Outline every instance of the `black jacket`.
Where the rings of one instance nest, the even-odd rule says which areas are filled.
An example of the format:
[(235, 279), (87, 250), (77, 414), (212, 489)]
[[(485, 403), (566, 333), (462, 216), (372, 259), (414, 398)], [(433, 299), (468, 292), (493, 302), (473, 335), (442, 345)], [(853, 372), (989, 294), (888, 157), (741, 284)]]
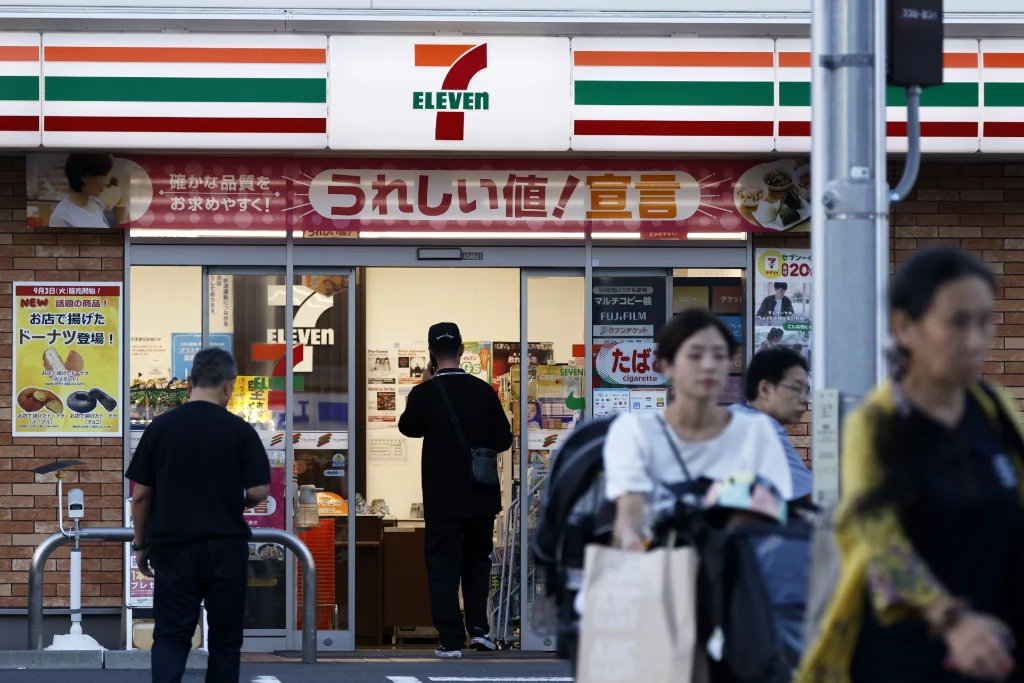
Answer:
[(469, 455), (461, 446), (437, 383), (444, 382), (470, 448), (490, 448), (500, 453), (511, 448), (513, 441), (511, 427), (496, 393), (489, 384), (460, 370), (444, 369), (435, 378), (414, 387), (409, 396), (405, 411), (399, 420), (399, 429), (407, 438), (424, 438), (421, 464), (424, 513), (425, 519), (453, 519), (495, 516), (501, 509), (501, 490), (482, 487), (472, 479)]
[[(768, 318), (775, 317), (776, 298), (774, 295), (770, 295), (763, 300), (756, 317), (760, 318)], [(794, 309), (792, 301), (787, 295), (782, 298), (781, 316), (790, 316), (794, 314)]]

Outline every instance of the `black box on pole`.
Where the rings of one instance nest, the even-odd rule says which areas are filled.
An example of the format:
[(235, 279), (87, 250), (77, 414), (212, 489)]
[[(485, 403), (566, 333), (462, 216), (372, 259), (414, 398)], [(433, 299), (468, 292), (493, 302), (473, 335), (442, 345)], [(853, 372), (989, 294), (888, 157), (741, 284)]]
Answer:
[(940, 85), (943, 81), (943, 42), (944, 36), (943, 13), (943, 0), (888, 0), (887, 71), (887, 82), (889, 86), (905, 87), (917, 85), (923, 88)]

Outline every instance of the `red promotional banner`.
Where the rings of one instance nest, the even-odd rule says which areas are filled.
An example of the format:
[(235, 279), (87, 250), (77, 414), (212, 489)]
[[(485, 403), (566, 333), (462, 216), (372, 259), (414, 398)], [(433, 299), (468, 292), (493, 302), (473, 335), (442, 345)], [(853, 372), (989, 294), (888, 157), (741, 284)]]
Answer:
[[(503, 232), (639, 233), (643, 238), (676, 237), (692, 232), (770, 232), (788, 230), (810, 219), (810, 170), (807, 160), (750, 161), (737, 159), (640, 161), (620, 160), (540, 160), (285, 158), (78, 155), (94, 157), (68, 163), (69, 154), (30, 154), (28, 165), (29, 224), (62, 227), (124, 227), (159, 230), (293, 230), (303, 233), (350, 233), (466, 231)], [(90, 164), (108, 175), (91, 189), (70, 193), (66, 168), (87, 168)]]

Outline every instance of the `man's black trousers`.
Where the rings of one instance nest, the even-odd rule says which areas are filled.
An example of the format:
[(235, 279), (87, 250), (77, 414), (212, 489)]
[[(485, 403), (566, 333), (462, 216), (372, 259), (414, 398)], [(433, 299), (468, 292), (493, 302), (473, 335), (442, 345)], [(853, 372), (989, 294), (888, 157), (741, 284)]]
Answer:
[(209, 653), (206, 683), (237, 683), (239, 679), (240, 655), (243, 638), (248, 566), (248, 543), (243, 539), (218, 539), (153, 547), (150, 558), (155, 572), (154, 613), (154, 641), (151, 658), (153, 683), (180, 683), (185, 670), (187, 659), (200, 615), (200, 603), (205, 601), (209, 629), (208, 640)]
[[(490, 630), (487, 610), (493, 542), (494, 516), (480, 518), (458, 519), (428, 519), (425, 523), (425, 555), (433, 620), (443, 648), (460, 651), (465, 646), (467, 629), (471, 634), (478, 628), (485, 636)], [(460, 611), (459, 598), (460, 581), (465, 611), (465, 625)]]

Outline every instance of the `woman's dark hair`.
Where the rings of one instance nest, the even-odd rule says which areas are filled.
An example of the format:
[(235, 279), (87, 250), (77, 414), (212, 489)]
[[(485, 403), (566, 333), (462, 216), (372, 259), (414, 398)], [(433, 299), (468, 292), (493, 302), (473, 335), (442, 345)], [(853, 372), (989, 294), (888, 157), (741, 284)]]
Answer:
[(690, 308), (676, 315), (664, 326), (657, 336), (657, 348), (656, 355), (659, 360), (666, 363), (672, 363), (680, 347), (692, 336), (708, 328), (713, 328), (719, 332), (726, 342), (730, 356), (734, 355), (739, 347), (728, 326), (707, 309), (699, 308)]
[(65, 164), (64, 171), (70, 187), (73, 192), (79, 192), (83, 189), (86, 177), (105, 176), (110, 173), (113, 168), (114, 162), (112, 155), (99, 153), (73, 153), (68, 155)]
[[(876, 425), (874, 446), (882, 473), (881, 484), (858, 503), (858, 512), (868, 514), (884, 506), (895, 505), (902, 517), (919, 498), (921, 477), (919, 421), (905, 402), (900, 400), (895, 412), (877, 410), (873, 416)], [(919, 321), (930, 309), (937, 293), (943, 286), (967, 278), (979, 278), (994, 290), (994, 277), (988, 268), (969, 253), (944, 246), (918, 251), (895, 272), (890, 289), (890, 310), (903, 312), (913, 321)], [(896, 347), (896, 381), (900, 378), (910, 358), (908, 350)], [(967, 444), (948, 444), (956, 451), (954, 457), (967, 458)]]
[(781, 340), (784, 336), (784, 330), (780, 328), (771, 328), (767, 336), (767, 340), (777, 339)]

